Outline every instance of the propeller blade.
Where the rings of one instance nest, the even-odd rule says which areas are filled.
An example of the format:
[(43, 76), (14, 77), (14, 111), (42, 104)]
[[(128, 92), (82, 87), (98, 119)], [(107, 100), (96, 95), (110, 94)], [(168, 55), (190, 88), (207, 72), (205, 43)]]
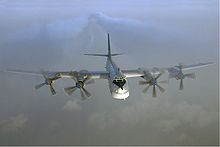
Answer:
[(47, 84), (46, 83), (42, 83), (35, 86), (36, 91), (37, 90), (43, 86)]
[(86, 90), (85, 88), (82, 88), (83, 91), (87, 97), (91, 97), (91, 93)]
[(144, 93), (146, 93), (148, 90), (150, 86), (149, 84), (148, 86), (141, 91)]
[(85, 94), (84, 94), (82, 89), (80, 87), (80, 92), (82, 100), (85, 100), (86, 98)]
[(90, 79), (87, 77), (83, 79), (83, 83), (84, 83)]
[(184, 88), (183, 83), (183, 79), (180, 79), (180, 85), (179, 90), (183, 90)]
[(162, 73), (158, 74), (156, 78), (155, 77), (156, 81), (162, 74), (160, 74)]
[(188, 73), (190, 74), (185, 74), (184, 76), (189, 78), (194, 79), (196, 78), (195, 73)]
[(95, 80), (93, 79), (89, 79), (91, 80), (87, 80), (86, 79), (85, 84), (87, 84), (87, 85), (95, 83)]
[(70, 87), (64, 88), (65, 92), (69, 95), (70, 95), (78, 88), (76, 86), (72, 86)]
[(156, 97), (157, 96), (156, 92), (156, 88), (154, 84), (153, 86), (153, 90), (152, 97)]
[(159, 85), (157, 84), (156, 86), (158, 87), (161, 92), (161, 93), (165, 92), (165, 89)]
[(42, 75), (44, 78), (45, 79), (47, 79), (47, 76), (44, 70), (42, 68), (41, 71), (40, 71)]
[(79, 81), (76, 79), (78, 78), (73, 76), (71, 77), (75, 82)]
[(145, 85), (149, 83), (145, 81), (139, 81), (139, 85)]
[(55, 96), (56, 92), (53, 86), (51, 85), (53, 84), (48, 85), (50, 86), (50, 90), (53, 96), (54, 94)]

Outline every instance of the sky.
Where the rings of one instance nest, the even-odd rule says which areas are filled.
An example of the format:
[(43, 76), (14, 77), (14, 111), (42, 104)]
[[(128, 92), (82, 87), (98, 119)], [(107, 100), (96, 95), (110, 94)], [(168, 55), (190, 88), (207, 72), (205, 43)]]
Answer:
[[(124, 56), (114, 57), (114, 61), (123, 69), (136, 69), (140, 67), (147, 69), (155, 67), (171, 67), (179, 63), (194, 64), (201, 62), (215, 62), (215, 65), (187, 72), (187, 73), (196, 72), (196, 80), (184, 79), (184, 90), (179, 92), (179, 82), (174, 79), (170, 80), (169, 84), (160, 85), (166, 89), (164, 94), (158, 93), (158, 98), (152, 98), (151, 90), (145, 94), (141, 92), (144, 87), (138, 85), (140, 78), (128, 79), (130, 95), (125, 101), (119, 101), (112, 98), (108, 88), (108, 82), (104, 80), (97, 80), (86, 88), (93, 94), (92, 98), (84, 101), (80, 100), (80, 94), (77, 90), (71, 97), (65, 94), (63, 88), (73, 85), (74, 81), (70, 79), (63, 79), (55, 82), (57, 96), (51, 96), (49, 89), (45, 86), (37, 91), (34, 90), (34, 86), (42, 82), (43, 77), (6, 73), (1, 71), (0, 76), (0, 145), (219, 145), (219, 82), (219, 36), (219, 0), (137, 0), (115, 0), (109, 1), (93, 0), (89, 1), (71, 0), (60, 1), (56, 0), (22, 0), (18, 1), (10, 0), (0, 0), (0, 70), (13, 69), (33, 70), (37, 71), (41, 69), (66, 71), (87, 69), (88, 70), (104, 70), (106, 59), (83, 56), (84, 53), (107, 53), (107, 33), (110, 33), (112, 52), (117, 53), (124, 52)], [(160, 80), (168, 79), (166, 73)]]

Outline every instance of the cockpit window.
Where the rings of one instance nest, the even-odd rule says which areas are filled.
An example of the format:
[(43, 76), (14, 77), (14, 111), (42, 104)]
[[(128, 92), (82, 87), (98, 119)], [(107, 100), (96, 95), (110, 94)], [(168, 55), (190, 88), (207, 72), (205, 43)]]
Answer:
[(115, 79), (114, 78), (113, 83), (123, 90), (123, 86), (125, 85), (126, 81), (125, 79)]

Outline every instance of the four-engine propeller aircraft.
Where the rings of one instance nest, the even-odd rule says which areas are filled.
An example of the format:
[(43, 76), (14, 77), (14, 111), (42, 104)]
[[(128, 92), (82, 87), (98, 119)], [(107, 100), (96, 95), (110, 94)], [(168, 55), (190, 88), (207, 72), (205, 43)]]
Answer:
[(110, 40), (109, 33), (108, 36), (108, 54), (84, 54), (90, 56), (101, 56), (107, 58), (106, 65), (106, 71), (89, 71), (85, 70), (77, 71), (43, 71), (37, 72), (33, 71), (15, 70), (7, 70), (8, 72), (17, 73), (27, 74), (42, 75), (45, 80), (42, 84), (36, 85), (35, 88), (38, 89), (45, 85), (48, 85), (53, 96), (56, 92), (53, 86), (54, 81), (61, 78), (69, 78), (75, 80), (75, 85), (70, 87), (64, 88), (65, 92), (70, 95), (78, 89), (80, 92), (82, 99), (86, 99), (86, 98), (91, 96), (90, 92), (85, 89), (86, 85), (94, 83), (94, 79), (107, 79), (109, 84), (109, 88), (113, 98), (118, 99), (126, 99), (129, 95), (129, 91), (127, 78), (136, 77), (141, 77), (143, 80), (139, 82), (139, 85), (146, 85), (142, 92), (146, 93), (151, 86), (153, 90), (152, 94), (153, 98), (157, 96), (156, 87), (162, 93), (166, 90), (160, 86), (159, 83), (165, 83), (168, 81), (162, 81), (158, 82), (158, 80), (165, 71), (169, 74), (169, 78), (174, 78), (181, 81), (180, 82), (179, 90), (183, 90), (183, 79), (188, 78), (195, 79), (195, 73), (189, 73), (185, 74), (182, 72), (187, 70), (194, 69), (206, 66), (213, 64), (212, 62), (195, 64), (193, 65), (188, 65), (188, 66), (180, 64), (177, 66), (165, 68), (154, 68), (149, 70), (147, 69), (140, 68), (132, 70), (123, 70), (118, 67), (113, 60), (112, 57), (117, 56), (122, 54), (111, 54)]

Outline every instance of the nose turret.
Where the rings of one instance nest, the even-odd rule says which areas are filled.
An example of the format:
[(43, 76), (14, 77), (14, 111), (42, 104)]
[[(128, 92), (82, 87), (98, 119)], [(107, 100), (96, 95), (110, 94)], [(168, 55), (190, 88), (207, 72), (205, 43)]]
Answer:
[(112, 83), (113, 83), (123, 90), (123, 86), (126, 84), (126, 80), (123, 78), (119, 79), (114, 79)]

